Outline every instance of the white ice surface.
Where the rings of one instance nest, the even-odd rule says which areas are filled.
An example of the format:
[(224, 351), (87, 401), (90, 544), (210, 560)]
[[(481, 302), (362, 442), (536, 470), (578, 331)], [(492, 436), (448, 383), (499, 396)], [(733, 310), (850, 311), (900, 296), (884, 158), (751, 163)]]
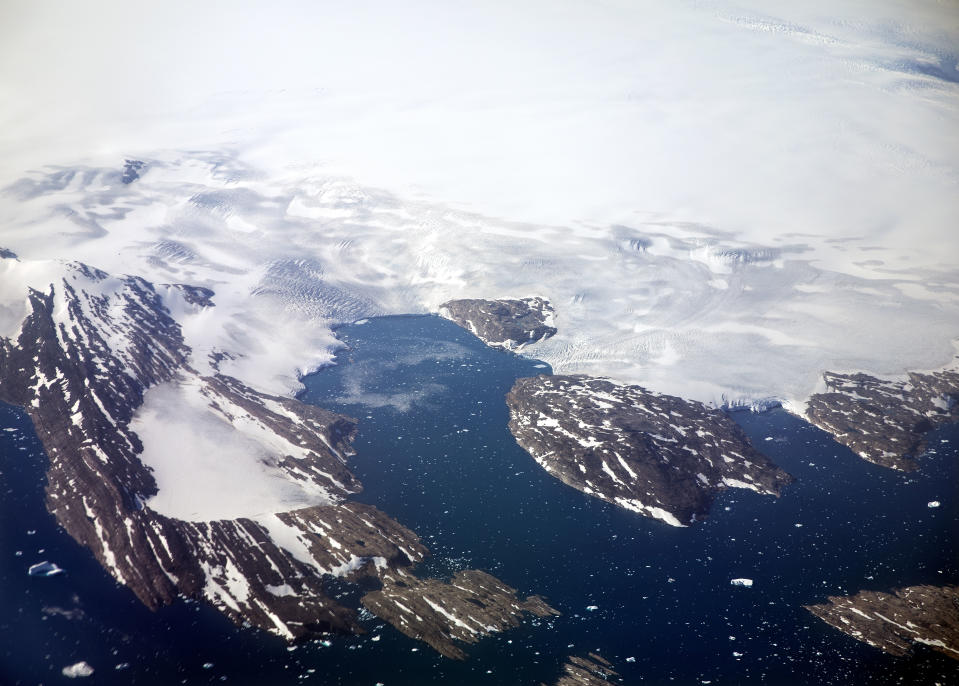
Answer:
[(94, 674), (94, 670), (86, 661), (81, 661), (62, 668), (61, 673), (68, 678), (79, 678), (88, 677)]
[[(26, 259), (66, 253), (114, 272), (135, 272), (159, 284), (184, 282), (213, 288), (215, 308), (188, 305), (174, 289), (166, 299), (193, 351), (192, 365), (209, 373), (211, 351), (231, 353), (219, 368), (266, 392), (290, 393), (298, 375), (330, 361), (335, 342), (329, 325), (374, 314), (435, 311), (444, 300), (459, 297), (502, 297), (522, 292), (543, 293), (556, 306), (557, 335), (530, 348), (530, 353), (550, 363), (556, 371), (603, 375), (715, 404), (748, 404), (774, 398), (799, 404), (814, 391), (822, 370), (862, 369), (879, 375), (940, 366), (952, 357), (951, 340), (959, 336), (959, 268), (895, 265), (899, 252), (817, 236), (778, 238), (769, 245), (750, 244), (707, 227), (659, 222), (607, 227), (575, 228), (517, 224), (421, 202), (405, 202), (388, 193), (298, 170), (269, 180), (234, 157), (225, 154), (156, 159), (142, 180), (118, 191), (88, 191), (83, 204), (103, 215), (119, 203), (159, 205), (157, 225), (126, 217), (100, 222), (104, 233), (92, 238), (82, 230), (60, 231), (64, 197), (58, 190), (12, 205), (16, 219), (6, 226), (4, 239)], [(304, 203), (348, 208), (350, 215), (319, 223), (288, 214), (287, 208), (297, 197)], [(246, 216), (257, 232), (233, 233), (223, 216)], [(366, 397), (363, 401), (404, 405), (404, 399)], [(729, 286), (723, 291), (709, 285), (720, 272)], [(12, 313), (23, 295), (3, 299)], [(630, 247), (645, 244), (670, 246), (669, 251)], [(921, 280), (923, 290), (901, 288)], [(37, 175), (37, 184), (49, 183), (49, 176)]]

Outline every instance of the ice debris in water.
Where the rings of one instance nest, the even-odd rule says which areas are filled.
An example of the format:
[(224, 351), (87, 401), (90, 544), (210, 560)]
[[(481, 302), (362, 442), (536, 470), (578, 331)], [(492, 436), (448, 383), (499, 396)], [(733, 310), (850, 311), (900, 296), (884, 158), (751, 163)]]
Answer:
[(53, 563), (47, 561), (43, 561), (30, 566), (27, 573), (31, 576), (42, 576), (47, 577), (62, 574), (64, 570)]
[(81, 661), (62, 668), (62, 674), (68, 678), (89, 677), (94, 673), (94, 669), (89, 664), (84, 661)]

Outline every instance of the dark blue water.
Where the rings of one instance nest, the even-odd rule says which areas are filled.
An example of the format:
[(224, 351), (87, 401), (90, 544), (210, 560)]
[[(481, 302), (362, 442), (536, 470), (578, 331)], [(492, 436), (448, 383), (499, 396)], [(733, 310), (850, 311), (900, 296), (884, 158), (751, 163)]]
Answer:
[[(433, 552), (422, 573), (441, 577), (461, 568), (484, 568), (525, 593), (540, 593), (564, 615), (532, 622), (469, 647), (470, 661), (453, 663), (371, 617), (368, 636), (335, 639), (329, 648), (315, 642), (292, 649), (260, 632), (235, 628), (211, 609), (185, 602), (152, 614), (104, 573), (89, 554), (58, 529), (43, 507), (41, 478), (46, 459), (23, 413), (0, 406), (0, 440), (0, 683), (58, 683), (60, 667), (84, 658), (97, 669), (93, 683), (387, 684), (522, 684), (554, 681), (566, 656), (594, 650), (613, 662), (626, 683), (958, 683), (956, 662), (925, 648), (909, 659), (894, 658), (842, 635), (801, 609), (830, 595), (921, 583), (959, 583), (958, 427), (937, 432), (917, 474), (902, 475), (865, 463), (818, 430), (782, 411), (734, 415), (761, 449), (799, 479), (778, 499), (734, 490), (722, 495), (706, 523), (679, 530), (588, 498), (548, 476), (511, 440), (503, 397), (515, 378), (549, 371), (539, 363), (490, 349), (449, 322), (433, 317), (390, 317), (341, 328), (338, 333), (347, 346), (334, 367), (307, 377), (303, 399), (356, 416), (361, 424), (351, 467), (366, 487), (360, 496), (418, 532)], [(46, 558), (68, 569), (66, 577), (28, 578), (26, 567)], [(751, 589), (730, 587), (730, 577), (754, 578)]]

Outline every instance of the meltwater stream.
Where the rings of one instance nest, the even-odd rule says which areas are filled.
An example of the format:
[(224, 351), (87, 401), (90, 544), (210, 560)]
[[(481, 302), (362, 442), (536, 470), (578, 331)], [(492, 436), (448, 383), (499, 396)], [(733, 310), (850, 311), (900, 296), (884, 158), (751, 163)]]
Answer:
[[(58, 529), (42, 503), (42, 475), (46, 460), (23, 412), (0, 406), (0, 451), (0, 683), (62, 683), (61, 667), (84, 659), (97, 670), (88, 683), (147, 684), (523, 684), (554, 683), (567, 656), (595, 652), (607, 658), (628, 684), (741, 684), (958, 683), (959, 663), (924, 648), (910, 658), (894, 658), (840, 634), (801, 608), (831, 595), (925, 583), (959, 583), (958, 426), (936, 432), (918, 473), (903, 475), (866, 463), (816, 429), (783, 411), (733, 415), (763, 452), (797, 478), (780, 499), (732, 489), (718, 499), (708, 520), (682, 530), (611, 506), (566, 487), (539, 468), (509, 435), (504, 395), (517, 377), (550, 372), (543, 363), (493, 350), (446, 320), (428, 316), (378, 318), (338, 329), (345, 346), (335, 366), (306, 377), (302, 399), (358, 418), (359, 432), (350, 466), (366, 487), (357, 498), (373, 504), (418, 533), (434, 555), (418, 569), (423, 575), (444, 576), (464, 567), (486, 570), (525, 594), (539, 593), (564, 614), (551, 620), (533, 620), (467, 648), (469, 661), (449, 661), (370, 616), (363, 621), (370, 633), (293, 647), (255, 630), (237, 628), (203, 603), (180, 603), (152, 614), (112, 581), (87, 552)], [(65, 576), (29, 578), (28, 566), (46, 558), (67, 569)], [(736, 576), (754, 579), (752, 588), (731, 587)]]

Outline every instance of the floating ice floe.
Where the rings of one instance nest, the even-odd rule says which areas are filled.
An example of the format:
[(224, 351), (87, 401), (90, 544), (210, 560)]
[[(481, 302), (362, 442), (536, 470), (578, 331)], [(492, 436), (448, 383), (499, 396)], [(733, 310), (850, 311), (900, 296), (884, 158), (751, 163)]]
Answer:
[(930, 508), (936, 508), (940, 507), (941, 503), (938, 501), (933, 500), (927, 503), (927, 507)]
[(61, 673), (68, 678), (89, 677), (94, 673), (94, 669), (89, 664), (84, 661), (81, 661), (62, 668)]
[(751, 587), (753, 584), (753, 580), (746, 578), (735, 578), (730, 580), (730, 584), (734, 586)]
[(585, 608), (588, 611), (594, 611), (598, 610), (598, 606), (594, 605), (590, 605)]
[(47, 577), (61, 574), (65, 571), (53, 563), (47, 561), (43, 561), (30, 566), (27, 573), (31, 576), (42, 576)]

